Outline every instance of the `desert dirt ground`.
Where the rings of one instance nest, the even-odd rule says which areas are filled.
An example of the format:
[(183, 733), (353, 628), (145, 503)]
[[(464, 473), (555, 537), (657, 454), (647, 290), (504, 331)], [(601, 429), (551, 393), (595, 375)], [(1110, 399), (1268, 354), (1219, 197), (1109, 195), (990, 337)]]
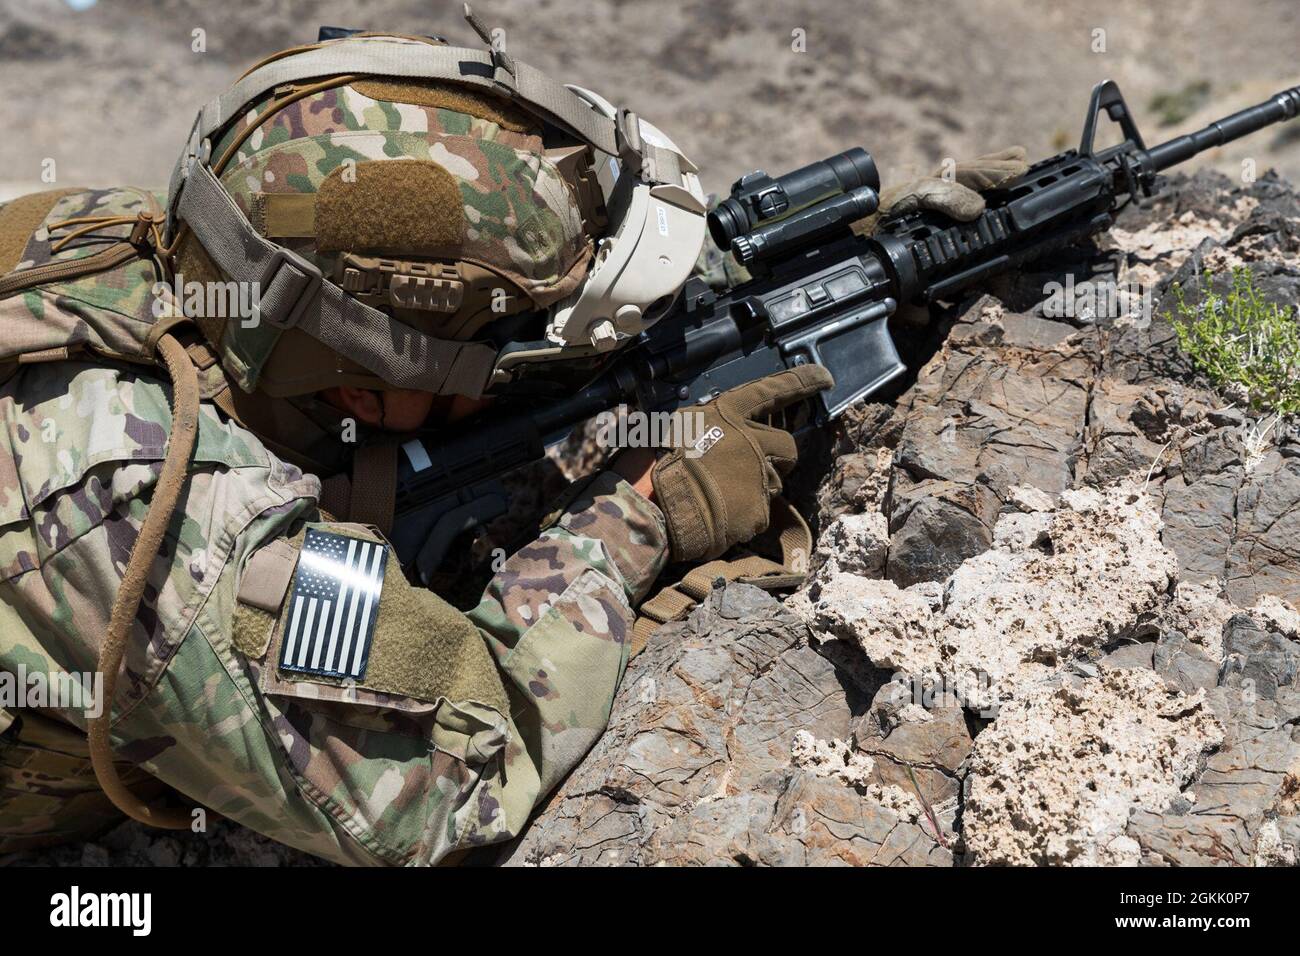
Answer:
[[(1150, 141), (1163, 139), (1300, 82), (1300, 5), (1291, 0), (1159, 0), (1147, 3), (1005, 0), (684, 0), (485, 0), (475, 8), (489, 26), (503, 28), (508, 52), (564, 79), (592, 88), (656, 121), (700, 165), (706, 188), (720, 192), (748, 168), (781, 172), (856, 144), (873, 151), (887, 179), (1019, 141), (1039, 157), (1076, 144), (1090, 87), (1107, 76), (1120, 82)], [(373, 0), (363, 3), (258, 0), (222, 4), (178, 0), (5, 0), (0, 13), (0, 197), (38, 188), (52, 159), (56, 185), (163, 184), (197, 107), (267, 53), (313, 39), (320, 24), (440, 34), (457, 43), (479, 43), (452, 0)], [(1203, 160), (1237, 178), (1247, 159), (1261, 172), (1272, 164), (1293, 180), (1300, 174), (1300, 128), (1294, 127), (1218, 151)]]

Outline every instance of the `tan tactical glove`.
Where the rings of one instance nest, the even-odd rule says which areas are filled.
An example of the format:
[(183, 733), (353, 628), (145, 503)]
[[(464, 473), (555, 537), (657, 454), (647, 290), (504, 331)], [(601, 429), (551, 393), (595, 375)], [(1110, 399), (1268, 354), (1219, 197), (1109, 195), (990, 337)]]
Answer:
[(864, 220), (858, 231), (870, 234), (882, 217), (911, 213), (923, 209), (937, 211), (959, 221), (972, 221), (984, 211), (985, 201), (980, 193), (996, 188), (1025, 173), (1028, 168), (1025, 147), (1015, 146), (965, 162), (958, 162), (949, 173), (942, 165), (928, 176), (881, 190), (879, 206), (876, 213)]
[(781, 476), (788, 473), (797, 461), (796, 442), (788, 432), (759, 421), (834, 384), (831, 374), (822, 366), (808, 365), (780, 372), (730, 390), (706, 404), (679, 410), (675, 416), (699, 415), (688, 431), (681, 420), (674, 423), (676, 434), (693, 436), (693, 445), (674, 449), (661, 457), (651, 473), (655, 497), (666, 518), (673, 561), (711, 560), (768, 528), (771, 500), (782, 490)]

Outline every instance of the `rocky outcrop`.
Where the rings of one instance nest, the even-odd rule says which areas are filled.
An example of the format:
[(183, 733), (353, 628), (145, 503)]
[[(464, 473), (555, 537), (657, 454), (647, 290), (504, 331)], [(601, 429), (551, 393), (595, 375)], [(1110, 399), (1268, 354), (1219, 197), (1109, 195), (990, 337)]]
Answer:
[(922, 371), (908, 398), (902, 434), (895, 452), (893, 479), (886, 514), (891, 535), (887, 575), (901, 586), (947, 577), (964, 560), (990, 547), (996, 519), (1013, 486), (1027, 484), (1052, 494), (1071, 488), (1081, 449), (1080, 432), (1087, 413), (1090, 381), (1098, 360), (1098, 331), (1011, 312), (989, 295), (967, 308), (954, 325), (941, 352)]
[[(1268, 177), (1241, 191), (1206, 173), (1183, 182), (1155, 203), (1126, 211), (1096, 250), (1070, 250), (1039, 269), (1004, 279), (947, 315), (943, 342), (898, 402), (855, 410), (832, 441), (829, 476), (813, 496), (821, 528), (808, 585), (785, 605), (742, 585), (719, 590), (685, 622), (663, 629), (629, 671), (607, 735), (508, 855), (510, 863), (757, 863), (1295, 865), (1300, 854), (1300, 434), (1285, 420), (1269, 426), (1201, 382), (1178, 349), (1167, 317), (1173, 282), (1193, 285), (1204, 270), (1249, 263), (1266, 296), (1291, 303), (1300, 297), (1300, 211), (1288, 187)], [(1108, 315), (1048, 308), (1043, 292), (1068, 275), (1119, 286), (1118, 311)]]
[[(884, 511), (891, 533), (886, 575), (901, 586), (947, 577), (964, 559), (987, 549), (1012, 485), (1027, 484), (1052, 494), (1078, 485), (1101, 485), (1134, 473), (1150, 474), (1149, 490), (1160, 501), (1165, 544), (1175, 552), (1186, 580), (1221, 579), (1231, 600), (1246, 607), (1265, 594), (1300, 600), (1300, 442), (1284, 424), (1259, 448), (1257, 423), (1225, 399), (1197, 386), (1190, 365), (1177, 348), (1167, 314), (1173, 307), (1172, 285), (1197, 286), (1205, 269), (1250, 264), (1266, 297), (1290, 304), (1300, 299), (1300, 243), (1296, 241), (1297, 201), (1288, 187), (1268, 177), (1245, 190), (1233, 191), (1222, 178), (1205, 173), (1146, 208), (1127, 211), (1106, 242), (1107, 253), (1010, 280), (958, 312), (946, 341), (901, 402), (891, 490)], [(1065, 283), (1067, 269), (1075, 284), (1111, 282), (1121, 292), (1134, 282), (1150, 283), (1150, 316), (1120, 295), (1124, 311), (1103, 322), (1085, 311), (1072, 317), (1045, 318), (1042, 292), (1049, 282)]]
[(846, 683), (835, 667), (808, 644), (803, 626), (772, 597), (751, 586), (735, 585), (715, 593), (688, 621), (662, 628), (630, 666), (617, 699), (610, 728), (577, 771), (562, 786), (538, 820), (510, 850), (504, 862), (516, 865), (579, 865), (583, 864), (952, 865), (952, 852), (941, 844), (918, 799), (892, 783), (881, 783), (873, 756), (856, 753), (843, 742), (853, 735), (854, 714), (867, 706), (862, 690)]
[(1300, 646), (1253, 616), (1235, 615), (1226, 623), (1223, 634), (1224, 658), (1216, 679), (1202, 666), (1182, 678), (1204, 696), (1226, 728), (1225, 737), (1193, 783), (1163, 811), (1146, 808), (1134, 811), (1126, 832), (1138, 847), (1144, 865), (1297, 865), (1300, 842), (1300, 691), (1297, 681)]
[(993, 528), (993, 546), (961, 563), (939, 586), (926, 582), (902, 590), (892, 581), (836, 570), (815, 573), (806, 592), (791, 603), (816, 633), (857, 643), (873, 664), (948, 685), (968, 707), (983, 711), (1015, 696), (1019, 687), (1039, 682), (1073, 660), (1096, 656), (1103, 646), (1131, 635), (1159, 608), (1177, 575), (1175, 556), (1160, 544), (1158, 517), (1138, 488), (1120, 486), (1102, 494), (1092, 489), (1063, 491), (1059, 507), (1018, 490), (1008, 495), (1030, 511), (1004, 514)]

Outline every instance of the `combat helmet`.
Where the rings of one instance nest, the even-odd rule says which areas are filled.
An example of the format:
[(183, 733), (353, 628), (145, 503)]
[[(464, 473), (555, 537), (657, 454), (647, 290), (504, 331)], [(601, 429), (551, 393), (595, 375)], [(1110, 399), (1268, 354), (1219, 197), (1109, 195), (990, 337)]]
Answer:
[(668, 310), (703, 247), (705, 204), (695, 168), (657, 128), (587, 90), (561, 84), (503, 52), (466, 6), (466, 15), (489, 49), (457, 48), (437, 38), (331, 31), (319, 42), (267, 58), (200, 111), (169, 183), (166, 234), (181, 296), (187, 283), (230, 282), (255, 289), (251, 314), (214, 315), (201, 294), (185, 304), (233, 381), (242, 391), (295, 397), (338, 384), (477, 396), (508, 383), (529, 367), (606, 354), (633, 338)]

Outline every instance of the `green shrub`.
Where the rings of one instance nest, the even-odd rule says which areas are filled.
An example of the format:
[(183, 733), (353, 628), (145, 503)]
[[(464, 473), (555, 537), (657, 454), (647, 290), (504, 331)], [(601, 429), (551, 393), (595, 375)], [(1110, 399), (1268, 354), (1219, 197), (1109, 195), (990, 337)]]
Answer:
[(1246, 268), (1233, 269), (1231, 285), (1225, 297), (1213, 292), (1211, 272), (1205, 272), (1205, 296), (1199, 304), (1188, 304), (1181, 287), (1174, 286), (1179, 320), (1172, 323), (1180, 346), (1198, 368), (1220, 391), (1244, 393), (1250, 406), (1258, 411), (1288, 414), (1300, 411), (1300, 322), (1295, 310), (1265, 301), (1254, 287), (1252, 272)]

